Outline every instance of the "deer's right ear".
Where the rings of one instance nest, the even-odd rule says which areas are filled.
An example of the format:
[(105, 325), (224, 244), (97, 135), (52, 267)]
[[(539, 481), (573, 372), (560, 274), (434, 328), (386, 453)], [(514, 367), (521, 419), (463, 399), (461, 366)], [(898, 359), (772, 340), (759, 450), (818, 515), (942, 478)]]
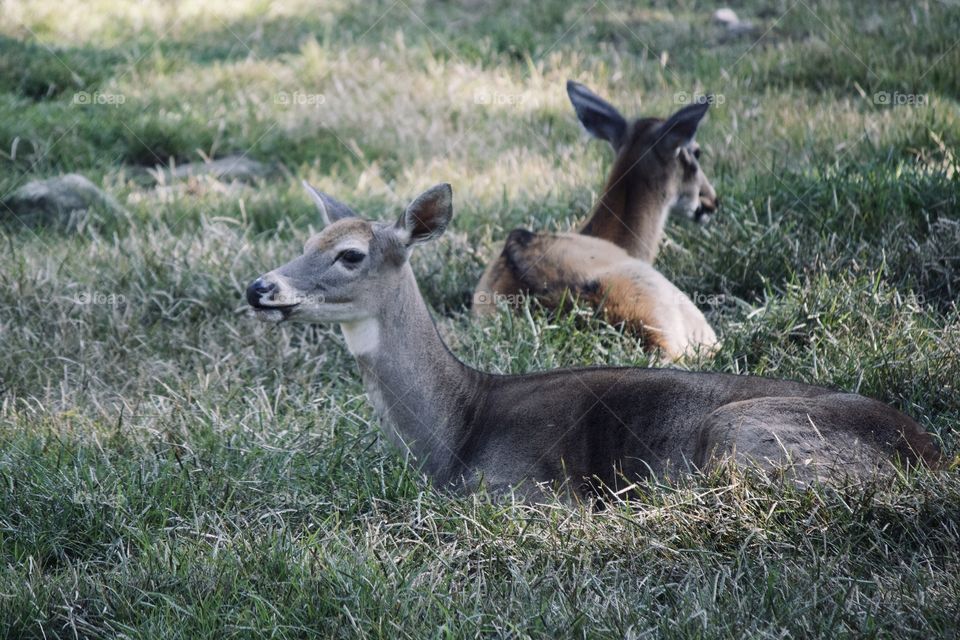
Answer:
[(703, 101), (686, 106), (674, 113), (662, 126), (662, 137), (667, 145), (674, 148), (687, 144), (694, 139), (699, 124), (705, 115), (709, 107), (709, 101)]
[(627, 128), (627, 122), (617, 109), (583, 85), (568, 79), (567, 86), (567, 93), (581, 123), (590, 134), (611, 144), (614, 151), (618, 151), (623, 143)]
[(433, 187), (421, 194), (409, 205), (396, 224), (396, 228), (402, 237), (404, 244), (408, 247), (414, 244), (428, 241), (442, 234), (452, 218), (452, 187), (445, 183)]
[(342, 219), (350, 217), (356, 217), (356, 213), (347, 206), (330, 196), (317, 190), (304, 180), (302, 183), (314, 202), (325, 226)]

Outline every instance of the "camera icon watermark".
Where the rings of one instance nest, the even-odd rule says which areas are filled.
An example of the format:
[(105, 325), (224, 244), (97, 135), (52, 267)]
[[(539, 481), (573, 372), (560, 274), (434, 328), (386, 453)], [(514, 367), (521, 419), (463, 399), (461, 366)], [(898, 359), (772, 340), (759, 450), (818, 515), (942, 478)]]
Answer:
[(105, 93), (97, 91), (91, 92), (81, 91), (73, 94), (72, 103), (76, 105), (87, 106), (91, 105), (98, 106), (111, 106), (118, 107), (126, 102), (126, 98), (124, 94)]
[(702, 104), (715, 105), (722, 105), (726, 103), (725, 94), (703, 94), (695, 92), (686, 92), (682, 91), (674, 94), (673, 99), (674, 103), (682, 105)]
[(928, 94), (917, 94), (883, 91), (879, 91), (873, 94), (873, 104), (881, 106), (926, 106), (930, 103)]
[(324, 94), (312, 93), (298, 91), (288, 92), (280, 91), (274, 97), (274, 103), (281, 106), (299, 106), (318, 107), (326, 104), (326, 98)]

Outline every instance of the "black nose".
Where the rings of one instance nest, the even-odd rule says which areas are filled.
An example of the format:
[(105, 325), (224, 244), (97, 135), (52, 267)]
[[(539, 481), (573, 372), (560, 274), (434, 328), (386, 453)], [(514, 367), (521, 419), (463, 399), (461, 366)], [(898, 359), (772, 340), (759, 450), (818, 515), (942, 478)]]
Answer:
[(711, 215), (717, 212), (719, 205), (719, 199), (715, 197), (711, 199), (701, 197), (699, 206), (694, 216), (697, 222), (703, 222)]
[(261, 277), (250, 284), (246, 292), (247, 301), (252, 306), (256, 308), (262, 308), (261, 300), (266, 296), (272, 293), (277, 289), (277, 284), (270, 282), (265, 282)]

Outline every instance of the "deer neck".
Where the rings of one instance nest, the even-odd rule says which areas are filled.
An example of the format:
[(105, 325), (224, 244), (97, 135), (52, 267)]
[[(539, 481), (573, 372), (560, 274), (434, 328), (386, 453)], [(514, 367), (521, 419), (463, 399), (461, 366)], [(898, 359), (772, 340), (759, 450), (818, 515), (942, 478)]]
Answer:
[(580, 233), (598, 237), (618, 245), (633, 257), (652, 264), (658, 253), (670, 207), (669, 193), (673, 190), (663, 176), (652, 175), (638, 167), (629, 167), (625, 172), (615, 166), (600, 197)]
[(444, 345), (422, 297), (409, 264), (404, 269), (401, 286), (387, 293), (379, 315), (360, 321), (340, 324), (348, 347), (357, 360), (367, 395), (389, 439), (402, 450), (414, 457), (419, 465), (431, 475), (443, 477), (457, 467), (456, 447), (463, 439), (471, 409), (474, 404), (482, 374), (461, 363)]

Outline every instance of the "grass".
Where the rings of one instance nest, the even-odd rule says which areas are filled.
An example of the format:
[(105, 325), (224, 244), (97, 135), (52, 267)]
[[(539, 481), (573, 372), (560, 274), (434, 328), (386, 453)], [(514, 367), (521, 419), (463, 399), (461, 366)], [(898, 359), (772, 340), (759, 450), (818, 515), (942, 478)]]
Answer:
[[(734, 7), (756, 33), (733, 39), (709, 21), (712, 3), (329, 2), (89, 2), (72, 4), (7, 2), (0, 20), (0, 195), (36, 178), (78, 171), (104, 186), (128, 209), (126, 216), (93, 211), (71, 228), (29, 228), (1, 212), (0, 290), (0, 635), (8, 637), (629, 637), (952, 637), (960, 614), (960, 480), (955, 472), (919, 473), (867, 491), (847, 487), (801, 490), (733, 468), (671, 484), (642, 486), (634, 500), (595, 514), (550, 504), (535, 507), (452, 495), (433, 487), (381, 440), (338, 330), (327, 327), (259, 326), (243, 314), (242, 289), (253, 276), (292, 257), (318, 222), (298, 183), (304, 177), (374, 217), (393, 216), (419, 190), (443, 180), (454, 185), (457, 214), (445, 239), (415, 256), (415, 269), (449, 343), (464, 360), (488, 371), (519, 372), (589, 363), (647, 365), (637, 342), (582, 310), (557, 317), (538, 312), (474, 322), (464, 306), (483, 266), (512, 227), (568, 229), (588, 211), (611, 161), (608, 149), (581, 134), (562, 88), (566, 78), (580, 79), (631, 114), (669, 114), (693, 91), (722, 96), (700, 131), (705, 164), (725, 207), (707, 228), (672, 221), (658, 267), (701, 305), (724, 342), (718, 354), (697, 368), (801, 379), (881, 398), (916, 417), (954, 459), (960, 451), (960, 231), (958, 186), (960, 10), (948, 3), (740, 2)], [(205, 179), (154, 187), (142, 178), (153, 167), (235, 153), (270, 163), (278, 170), (253, 185), (225, 185)], [(922, 105), (877, 104), (882, 93), (924, 97)], [(77, 92), (106, 96), (116, 104), (77, 104)]]

